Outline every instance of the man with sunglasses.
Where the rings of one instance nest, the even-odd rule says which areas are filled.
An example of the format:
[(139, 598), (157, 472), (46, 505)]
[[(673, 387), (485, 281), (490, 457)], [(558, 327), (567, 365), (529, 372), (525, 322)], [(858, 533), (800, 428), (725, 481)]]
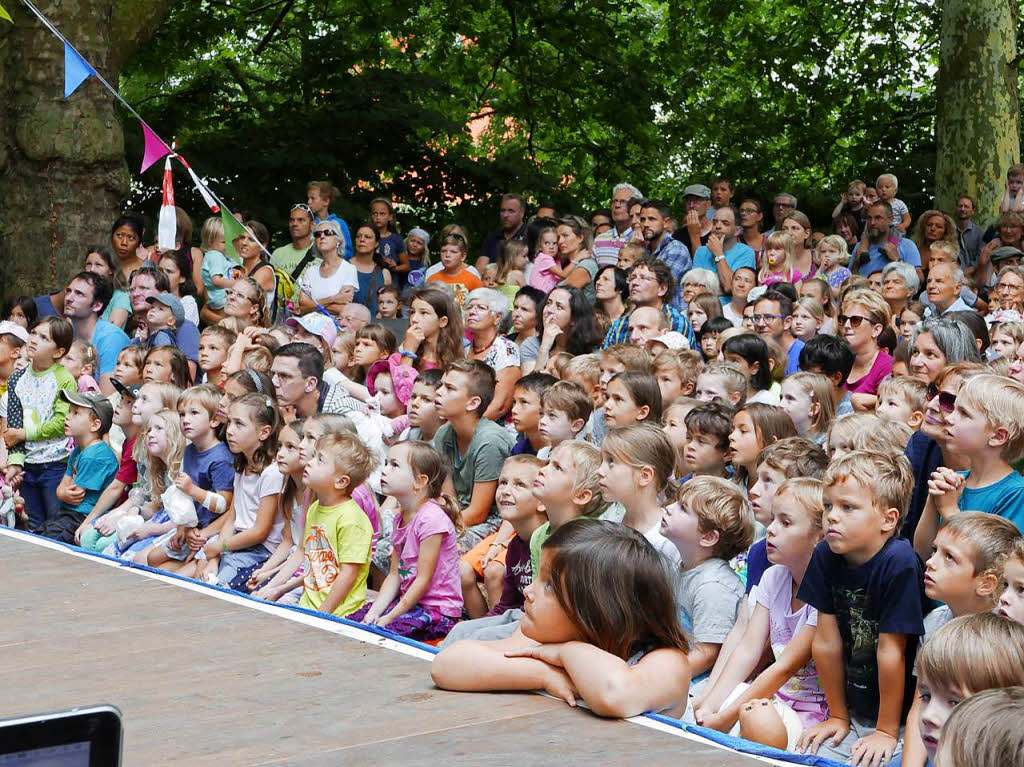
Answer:
[(316, 253), (309, 253), (313, 242), (312, 230), (314, 225), (314, 216), (310, 207), (302, 202), (292, 206), (289, 217), (289, 235), (292, 241), (275, 249), (272, 254), (275, 265), (292, 275), (294, 281), (301, 272), (300, 263), (308, 255), (307, 264)]
[(757, 334), (775, 341), (787, 355), (786, 366), (784, 372), (786, 376), (799, 371), (800, 353), (804, 346), (804, 342), (796, 338), (790, 331), (793, 303), (791, 299), (779, 291), (769, 290), (756, 300), (754, 308), (754, 329)]

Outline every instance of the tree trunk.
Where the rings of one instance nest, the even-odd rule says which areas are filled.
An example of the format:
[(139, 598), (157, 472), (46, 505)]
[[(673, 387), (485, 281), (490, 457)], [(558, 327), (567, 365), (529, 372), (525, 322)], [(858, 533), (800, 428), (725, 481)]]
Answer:
[(989, 222), (995, 219), (1004, 190), (1005, 175), (1009, 166), (1019, 161), (1020, 149), (1016, 26), (1017, 22), (1016, 0), (943, 0), (940, 38), (940, 60), (937, 80), (936, 163), (936, 208), (952, 212), (955, 208), (957, 196), (966, 193), (977, 201), (978, 221)]
[[(113, 98), (94, 77), (87, 80), (67, 100), (63, 98), (64, 61), (62, 44), (26, 7), (7, 2), (15, 25), (0, 22), (0, 159), (0, 295), (39, 294), (54, 290), (79, 269), (88, 246), (105, 242), (109, 228), (129, 190), (130, 175), (125, 161), (123, 128)], [(43, 0), (36, 5), (95, 68), (116, 87), (120, 69), (141, 44), (150, 39), (167, 14), (174, 0), (81, 0), (59, 3)]]

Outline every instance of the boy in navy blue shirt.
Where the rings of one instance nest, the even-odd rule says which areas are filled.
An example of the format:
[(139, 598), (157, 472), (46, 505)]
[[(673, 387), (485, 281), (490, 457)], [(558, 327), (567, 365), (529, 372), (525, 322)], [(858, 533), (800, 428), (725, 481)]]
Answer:
[(830, 709), (830, 719), (803, 732), (798, 748), (857, 765), (887, 764), (896, 751), (914, 687), (911, 675), (919, 637), (924, 633), (923, 565), (908, 541), (896, 537), (908, 506), (913, 483), (911, 467), (907, 458), (855, 450), (834, 461), (824, 474), (824, 541), (816, 547), (797, 597), (819, 611), (812, 653)]
[(64, 426), (65, 436), (73, 438), (76, 443), (67, 464), (66, 472), (55, 493), (60, 505), (56, 515), (47, 520), (40, 532), (47, 537), (68, 543), (74, 543), (76, 531), (118, 471), (118, 458), (103, 438), (112, 425), (113, 407), (103, 395), (78, 393), (62, 389), (59, 395), (71, 405)]

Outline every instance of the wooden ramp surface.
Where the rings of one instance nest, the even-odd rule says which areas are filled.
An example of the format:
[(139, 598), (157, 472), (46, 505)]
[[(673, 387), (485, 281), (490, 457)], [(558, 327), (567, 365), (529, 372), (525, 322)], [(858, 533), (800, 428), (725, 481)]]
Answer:
[(478, 765), (684, 765), (688, 767), (740, 767), (761, 762), (705, 744), (627, 722), (607, 721), (535, 694), (452, 694), (433, 688), (425, 661), (346, 637), (8, 535), (0, 534), (0, 718), (98, 703), (115, 704), (125, 715), (125, 765), (316, 765), (329, 764)]

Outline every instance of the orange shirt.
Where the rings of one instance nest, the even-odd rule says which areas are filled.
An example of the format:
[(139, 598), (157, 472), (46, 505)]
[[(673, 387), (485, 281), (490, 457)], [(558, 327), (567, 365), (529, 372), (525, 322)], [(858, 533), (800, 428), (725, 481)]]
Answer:
[(427, 281), (439, 281), (451, 286), (454, 292), (454, 298), (457, 305), (461, 308), (464, 304), (469, 292), (483, 286), (483, 282), (465, 267), (455, 275), (449, 275), (443, 270), (437, 272), (429, 277)]

